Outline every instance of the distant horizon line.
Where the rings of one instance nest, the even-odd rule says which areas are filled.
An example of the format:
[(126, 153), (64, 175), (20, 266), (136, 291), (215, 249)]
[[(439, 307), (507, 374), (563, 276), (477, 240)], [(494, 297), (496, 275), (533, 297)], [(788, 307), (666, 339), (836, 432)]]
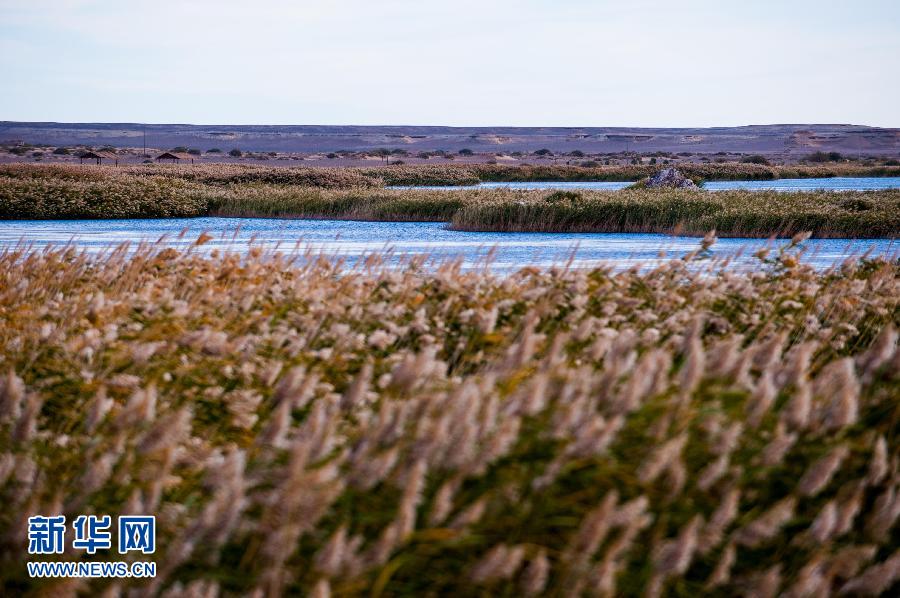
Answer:
[(622, 129), (627, 130), (642, 129), (647, 130), (662, 129), (666, 130), (677, 129), (689, 130), (702, 129), (718, 129), (780, 127), (827, 127), (885, 129), (900, 129), (900, 127), (846, 123), (773, 123), (730, 125), (687, 126), (683, 125), (671, 126), (619, 125), (468, 125), (418, 124), (286, 124), (248, 123), (229, 124), (221, 123), (159, 122), (124, 121), (63, 121), (45, 120), (37, 121), (15, 120), (0, 120), (0, 125), (53, 125), (76, 126), (92, 125), (119, 126), (177, 126), (200, 127), (286, 127), (379, 128), (425, 128), (448, 129)]

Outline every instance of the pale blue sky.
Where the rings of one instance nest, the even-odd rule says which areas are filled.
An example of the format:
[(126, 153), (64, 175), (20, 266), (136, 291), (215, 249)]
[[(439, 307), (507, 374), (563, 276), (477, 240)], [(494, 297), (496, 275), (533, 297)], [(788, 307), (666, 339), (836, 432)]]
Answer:
[(900, 127), (900, 0), (825, 1), (821, 0), (622, 0), (618, 1), (506, 0), (193, 1), (0, 0), (0, 120), (252, 124), (355, 124), (629, 126), (703, 126), (778, 123), (848, 123)]

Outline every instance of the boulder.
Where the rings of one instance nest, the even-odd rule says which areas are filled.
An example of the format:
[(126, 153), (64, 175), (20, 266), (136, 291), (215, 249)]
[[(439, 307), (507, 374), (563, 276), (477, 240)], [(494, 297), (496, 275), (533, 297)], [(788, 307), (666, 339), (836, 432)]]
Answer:
[(653, 175), (648, 178), (646, 184), (646, 188), (681, 188), (696, 189), (698, 188), (692, 180), (686, 177), (675, 168), (673, 167), (664, 169)]

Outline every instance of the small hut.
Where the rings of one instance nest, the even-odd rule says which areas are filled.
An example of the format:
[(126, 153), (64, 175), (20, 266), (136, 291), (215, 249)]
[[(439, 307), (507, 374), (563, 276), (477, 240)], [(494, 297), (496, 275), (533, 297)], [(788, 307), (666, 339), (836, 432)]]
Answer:
[(192, 154), (177, 152), (167, 151), (158, 155), (155, 159), (158, 162), (170, 160), (174, 164), (183, 161), (193, 164), (195, 156), (191, 155)]
[(118, 156), (109, 152), (97, 151), (91, 151), (89, 150), (79, 155), (80, 164), (83, 164), (85, 159), (94, 160), (97, 165), (101, 165), (103, 159), (113, 162), (116, 167), (118, 164)]

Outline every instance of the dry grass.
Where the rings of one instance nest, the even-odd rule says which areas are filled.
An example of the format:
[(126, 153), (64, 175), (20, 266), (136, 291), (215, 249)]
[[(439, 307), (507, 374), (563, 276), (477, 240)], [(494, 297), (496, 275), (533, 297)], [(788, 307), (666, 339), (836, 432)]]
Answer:
[[(508, 278), (462, 271), (453, 263), (429, 273), (415, 260), (402, 270), (383, 268), (377, 256), (355, 271), (310, 255), (289, 260), (253, 252), (244, 257), (148, 250), (90, 258), (68, 250), (0, 255), (0, 581), (3, 594), (142, 591), (199, 596), (247, 593), (337, 595), (701, 595), (816, 595), (888, 592), (898, 581), (900, 362), (897, 339), (900, 263), (879, 261), (852, 263), (824, 275), (798, 265), (794, 247), (767, 260), (764, 270), (746, 276), (676, 260), (647, 273), (524, 269)], [(30, 514), (155, 513), (158, 521), (157, 580), (37, 582), (25, 577), (25, 520)]]

